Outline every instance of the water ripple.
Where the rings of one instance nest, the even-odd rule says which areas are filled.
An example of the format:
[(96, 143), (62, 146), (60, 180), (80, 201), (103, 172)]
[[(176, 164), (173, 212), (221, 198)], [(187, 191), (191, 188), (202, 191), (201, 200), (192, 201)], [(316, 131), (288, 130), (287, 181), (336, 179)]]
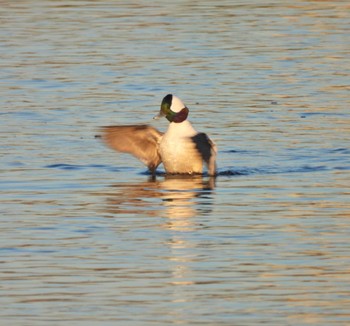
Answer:
[[(1, 324), (6, 325), (197, 325), (350, 325), (349, 184), (350, 177), (349, 80), (349, 1), (211, 1), (109, 1), (33, 1), (1, 1), (0, 41), (1, 71), (0, 149), (1, 153), (0, 208)], [(131, 156), (114, 153), (94, 138), (99, 125), (149, 123), (163, 132), (167, 127), (167, 120), (153, 121), (152, 117), (158, 112), (161, 99), (168, 93), (175, 93), (183, 99), (190, 110), (190, 119), (198, 130), (208, 133), (218, 147), (218, 176), (170, 176), (161, 169), (153, 179), (143, 165)]]

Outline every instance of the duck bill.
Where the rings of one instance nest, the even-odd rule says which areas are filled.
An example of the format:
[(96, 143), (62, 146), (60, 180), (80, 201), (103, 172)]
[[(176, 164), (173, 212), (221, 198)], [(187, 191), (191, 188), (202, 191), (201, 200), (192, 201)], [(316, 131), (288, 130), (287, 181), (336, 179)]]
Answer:
[(160, 112), (155, 116), (154, 115), (153, 119), (157, 120), (165, 116), (165, 115), (162, 111), (158, 111)]

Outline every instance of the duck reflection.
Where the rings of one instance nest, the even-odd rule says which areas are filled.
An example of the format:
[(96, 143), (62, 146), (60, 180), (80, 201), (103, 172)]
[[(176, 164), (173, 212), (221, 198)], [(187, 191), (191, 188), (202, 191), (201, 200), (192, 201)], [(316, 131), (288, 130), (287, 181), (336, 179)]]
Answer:
[(136, 214), (154, 216), (165, 216), (174, 219), (181, 219), (182, 223), (187, 223), (183, 218), (190, 218), (199, 214), (208, 213), (211, 211), (211, 194), (215, 186), (215, 180), (212, 176), (206, 179), (201, 176), (177, 176), (167, 175), (160, 180), (155, 178), (151, 178), (145, 182), (132, 184), (128, 183), (120, 183), (112, 185), (113, 190), (113, 194), (108, 194), (106, 210), (110, 213), (115, 214)]
[[(108, 192), (108, 212), (114, 216), (126, 214), (132, 214), (137, 216), (137, 220), (145, 220), (144, 216), (157, 217), (166, 217), (157, 221), (153, 235), (157, 236), (159, 228), (169, 231), (163, 243), (168, 249), (167, 254), (163, 257), (164, 265), (168, 266), (170, 274), (166, 281), (170, 287), (169, 300), (176, 302), (192, 301), (192, 296), (189, 297), (189, 286), (195, 286), (196, 282), (195, 272), (192, 268), (193, 263), (199, 259), (195, 241), (191, 237), (192, 232), (203, 227), (201, 216), (211, 214), (213, 203), (213, 193), (215, 186), (215, 181), (213, 177), (205, 178), (201, 176), (175, 176), (167, 175), (160, 178), (148, 180), (144, 182), (132, 184), (120, 183), (112, 185), (113, 193)], [(180, 323), (187, 318), (180, 313), (176, 318)]]

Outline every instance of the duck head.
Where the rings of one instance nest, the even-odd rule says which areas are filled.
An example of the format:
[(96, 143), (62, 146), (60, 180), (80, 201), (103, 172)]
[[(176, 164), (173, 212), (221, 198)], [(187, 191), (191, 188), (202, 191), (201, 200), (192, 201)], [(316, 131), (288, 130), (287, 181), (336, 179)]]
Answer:
[(169, 120), (167, 121), (171, 122), (180, 123), (186, 120), (189, 112), (189, 110), (184, 104), (177, 96), (171, 94), (167, 94), (163, 99), (161, 104), (160, 111), (158, 115), (153, 118), (157, 119), (164, 116)]

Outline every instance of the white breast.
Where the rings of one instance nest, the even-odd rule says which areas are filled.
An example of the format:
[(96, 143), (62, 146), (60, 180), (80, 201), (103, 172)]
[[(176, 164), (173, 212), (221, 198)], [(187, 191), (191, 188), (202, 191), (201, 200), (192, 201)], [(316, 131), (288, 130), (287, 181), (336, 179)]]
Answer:
[(167, 173), (184, 173), (188, 174), (197, 173), (202, 173), (203, 167), (203, 163), (202, 158), (199, 154), (194, 143), (191, 138), (197, 134), (197, 132), (192, 126), (190, 122), (187, 120), (181, 123), (170, 123), (168, 130), (163, 136), (159, 146), (160, 152), (164, 167)]

